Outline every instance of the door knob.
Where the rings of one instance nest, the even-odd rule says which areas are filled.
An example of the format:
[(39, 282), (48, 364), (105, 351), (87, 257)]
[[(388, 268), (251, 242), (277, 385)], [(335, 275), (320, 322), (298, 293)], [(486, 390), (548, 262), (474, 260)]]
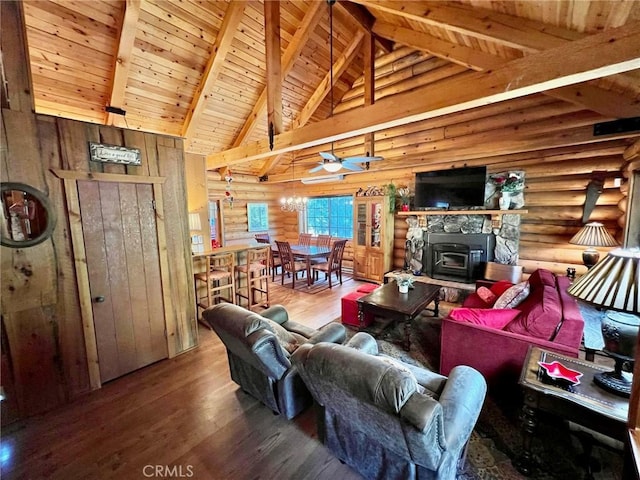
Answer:
[(105, 297), (103, 296), (97, 296), (94, 298), (94, 302), (97, 303), (103, 303), (105, 301)]

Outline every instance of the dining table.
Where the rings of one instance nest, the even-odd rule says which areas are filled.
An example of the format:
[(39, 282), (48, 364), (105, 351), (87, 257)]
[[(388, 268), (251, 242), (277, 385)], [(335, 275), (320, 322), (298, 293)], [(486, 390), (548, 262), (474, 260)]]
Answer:
[[(293, 244), (290, 245), (294, 257), (302, 259), (306, 262), (307, 280), (307, 287), (311, 286), (314, 282), (311, 271), (312, 259), (319, 258), (328, 258), (331, 253), (331, 247), (323, 246), (317, 246), (313, 245), (309, 246)], [(277, 244), (271, 244), (272, 252), (278, 254)]]

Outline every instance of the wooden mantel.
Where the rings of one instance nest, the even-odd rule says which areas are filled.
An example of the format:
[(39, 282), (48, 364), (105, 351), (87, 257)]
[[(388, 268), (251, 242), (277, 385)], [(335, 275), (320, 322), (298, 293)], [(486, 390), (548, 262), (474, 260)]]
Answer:
[(490, 210), (449, 210), (405, 211), (397, 212), (398, 216), (416, 216), (447, 215), (491, 215), (491, 225), (494, 232), (502, 227), (502, 216), (505, 214), (527, 214), (528, 210), (524, 209), (504, 210), (497, 210), (494, 209)]
[(516, 214), (527, 214), (529, 210), (523, 209), (512, 210), (442, 210), (420, 211), (403, 211), (397, 212), (397, 215), (402, 216), (419, 216), (442, 215), (491, 215)]

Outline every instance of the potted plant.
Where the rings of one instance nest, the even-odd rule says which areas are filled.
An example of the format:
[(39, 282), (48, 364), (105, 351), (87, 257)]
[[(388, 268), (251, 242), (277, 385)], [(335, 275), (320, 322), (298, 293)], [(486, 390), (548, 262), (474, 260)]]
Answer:
[(395, 280), (398, 286), (399, 293), (404, 294), (408, 293), (409, 288), (411, 288), (414, 280), (412, 275), (404, 273), (401, 273), (396, 276)]
[(397, 194), (400, 200), (401, 211), (409, 211), (410, 199), (410, 189), (408, 186), (404, 186), (397, 189)]
[(496, 175), (491, 178), (492, 181), (496, 187), (496, 190), (500, 192), (500, 196), (498, 200), (500, 210), (508, 210), (511, 202), (511, 195), (521, 192), (524, 186), (524, 181), (521, 175), (514, 172), (507, 172), (509, 173)]

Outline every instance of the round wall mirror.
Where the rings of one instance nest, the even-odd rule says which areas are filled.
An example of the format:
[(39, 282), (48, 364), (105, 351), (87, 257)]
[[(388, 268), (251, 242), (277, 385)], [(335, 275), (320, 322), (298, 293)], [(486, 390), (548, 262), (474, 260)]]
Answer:
[(21, 248), (37, 245), (51, 236), (56, 222), (55, 214), (47, 196), (40, 191), (26, 184), (9, 182), (1, 182), (1, 195), (3, 218), (2, 226), (0, 230), (0, 244), (8, 247)]

